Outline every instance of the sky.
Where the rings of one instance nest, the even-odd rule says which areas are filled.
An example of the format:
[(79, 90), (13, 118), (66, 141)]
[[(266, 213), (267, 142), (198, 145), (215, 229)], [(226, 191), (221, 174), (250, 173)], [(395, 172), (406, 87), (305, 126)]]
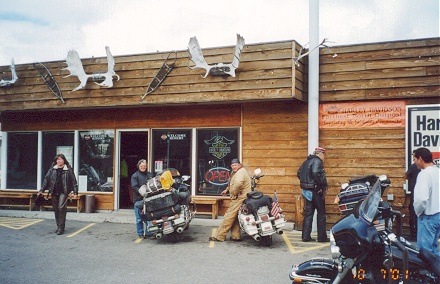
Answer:
[[(16, 64), (27, 64), (35, 62), (64, 61), (69, 50), (75, 49), (81, 58), (105, 57), (105, 46), (109, 46), (113, 56), (186, 50), (190, 38), (196, 36), (202, 48), (226, 46), (234, 46), (237, 32), (243, 36), (247, 44), (293, 40), (297, 41), (300, 45), (308, 47), (309, 37), (309, 0), (159, 0), (155, 1), (149, 0), (2, 0), (0, 11), (0, 66), (10, 65), (12, 57)], [(329, 45), (346, 45), (439, 37), (439, 0), (321, 0), (319, 4), (319, 40), (326, 38)]]

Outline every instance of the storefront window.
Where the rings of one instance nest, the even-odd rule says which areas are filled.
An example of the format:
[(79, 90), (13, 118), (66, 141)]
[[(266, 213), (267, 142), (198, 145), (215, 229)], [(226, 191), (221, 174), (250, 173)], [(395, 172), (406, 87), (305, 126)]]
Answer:
[(201, 195), (220, 195), (223, 190), (227, 187), (230, 175), (230, 163), (232, 159), (238, 157), (238, 129), (204, 129), (197, 131), (197, 157), (198, 161), (197, 178), (197, 190), (196, 194)]
[(12, 132), (8, 133), (7, 146), (8, 144), (7, 164), (7, 189), (38, 189), (37, 183), (38, 139), (38, 133), (14, 133)]
[(51, 166), (54, 158), (57, 154), (64, 154), (67, 160), (72, 167), (75, 167), (73, 158), (74, 156), (74, 132), (44, 132), (42, 138), (42, 175), (42, 180), (47, 171)]
[(114, 130), (91, 130), (89, 131), (80, 131), (80, 146), (79, 175), (78, 177), (79, 191), (94, 191), (113, 192), (113, 164), (114, 142)]
[(191, 175), (191, 130), (178, 129), (178, 130), (167, 129), (159, 130), (153, 130), (153, 166), (154, 174), (161, 171), (166, 168), (175, 168), (179, 171), (181, 175)]

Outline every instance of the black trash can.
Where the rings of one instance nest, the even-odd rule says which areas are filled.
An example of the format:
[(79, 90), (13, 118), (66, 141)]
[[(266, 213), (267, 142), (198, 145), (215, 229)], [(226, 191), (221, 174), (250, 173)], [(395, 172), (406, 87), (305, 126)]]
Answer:
[(85, 196), (85, 213), (95, 213), (95, 195), (90, 194)]

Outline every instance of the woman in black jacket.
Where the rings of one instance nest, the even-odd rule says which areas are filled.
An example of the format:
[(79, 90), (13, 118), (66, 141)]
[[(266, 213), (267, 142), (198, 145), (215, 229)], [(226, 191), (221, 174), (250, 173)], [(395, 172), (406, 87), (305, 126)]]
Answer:
[[(138, 201), (143, 200), (143, 198), (139, 192), (139, 188), (146, 183), (148, 179), (152, 178), (152, 173), (147, 171), (147, 162), (145, 159), (141, 159), (137, 164), (137, 171), (132, 175), (131, 180), (131, 184), (133, 192), (133, 203), (136, 203)], [(138, 209), (135, 204), (134, 208), (136, 219), (136, 228), (139, 238), (145, 238), (150, 234), (146, 228), (144, 234), (144, 223), (141, 218)]]
[(69, 194), (73, 191), (75, 198), (78, 196), (78, 184), (73, 169), (63, 154), (57, 154), (54, 159), (51, 167), (44, 178), (41, 188), (37, 195), (43, 194), (45, 190), (48, 190), (51, 196), (54, 213), (57, 226), (56, 234), (61, 235), (64, 233), (67, 209), (67, 202)]

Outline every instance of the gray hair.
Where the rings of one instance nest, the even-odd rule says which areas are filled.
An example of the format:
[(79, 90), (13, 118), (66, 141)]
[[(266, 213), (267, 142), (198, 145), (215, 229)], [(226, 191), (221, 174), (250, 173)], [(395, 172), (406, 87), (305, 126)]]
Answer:
[(138, 161), (140, 162), (137, 163), (137, 169), (139, 169), (140, 164), (143, 163), (147, 163), (146, 159), (142, 159)]

